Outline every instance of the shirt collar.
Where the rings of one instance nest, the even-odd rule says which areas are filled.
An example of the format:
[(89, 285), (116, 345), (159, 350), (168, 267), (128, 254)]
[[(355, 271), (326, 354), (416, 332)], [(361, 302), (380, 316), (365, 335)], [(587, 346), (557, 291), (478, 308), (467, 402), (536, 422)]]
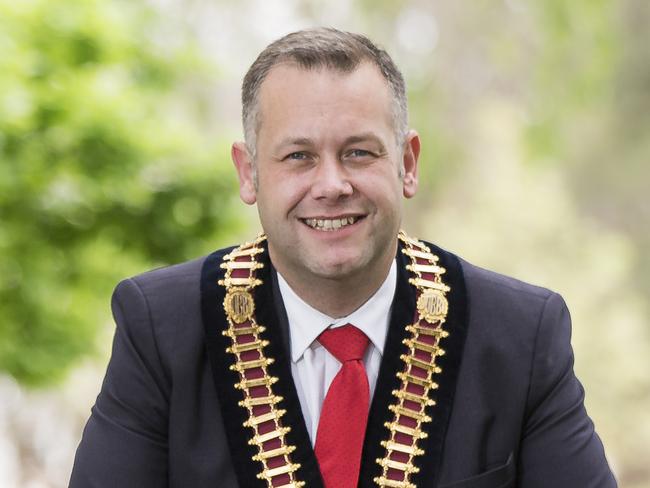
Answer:
[(346, 317), (335, 319), (313, 308), (298, 296), (291, 288), (279, 272), (277, 273), (279, 287), (287, 314), (289, 324), (291, 351), (291, 360), (296, 363), (322, 332), (330, 326), (335, 327), (342, 326), (348, 323), (352, 324), (363, 331), (382, 356), (390, 317), (390, 311), (395, 291), (397, 276), (396, 262), (393, 261), (388, 274), (381, 286), (363, 305)]

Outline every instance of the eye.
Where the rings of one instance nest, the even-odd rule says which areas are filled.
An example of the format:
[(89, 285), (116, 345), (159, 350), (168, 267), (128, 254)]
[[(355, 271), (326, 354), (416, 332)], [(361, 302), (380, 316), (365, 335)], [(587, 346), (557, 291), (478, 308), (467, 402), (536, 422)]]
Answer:
[(305, 152), (299, 151), (295, 152), (293, 152), (287, 155), (284, 159), (287, 160), (303, 160), (308, 159), (308, 155)]
[(347, 158), (356, 159), (365, 159), (376, 156), (373, 153), (367, 150), (361, 149), (353, 149), (349, 151), (345, 154), (346, 159)]

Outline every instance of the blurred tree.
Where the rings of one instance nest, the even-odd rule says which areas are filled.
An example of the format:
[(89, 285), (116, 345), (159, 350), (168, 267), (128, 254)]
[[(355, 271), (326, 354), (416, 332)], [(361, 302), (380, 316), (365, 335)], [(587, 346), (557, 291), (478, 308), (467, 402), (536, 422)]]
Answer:
[(0, 1), (0, 368), (27, 384), (36, 385), (58, 380), (79, 358), (96, 350), (96, 331), (108, 319), (106, 297), (117, 280), (151, 265), (176, 262), (213, 248), (235, 225), (228, 207), (234, 186), (217, 155), (228, 156), (226, 145), (210, 143), (200, 129), (200, 107), (190, 91), (177, 88), (205, 68), (187, 42), (166, 36), (160, 18), (141, 1), (63, 0)]
[(536, 94), (528, 134), (531, 161), (555, 162), (565, 168), (565, 175), (582, 213), (607, 229), (625, 234), (633, 247), (636, 272), (628, 277), (628, 281), (645, 296), (646, 310), (650, 291), (650, 256), (647, 251), (650, 240), (650, 205), (648, 199), (648, 156), (650, 149), (650, 44), (647, 39), (647, 27), (650, 20), (650, 3), (643, 0), (626, 0), (619, 2), (608, 0), (564, 2), (560, 0), (548, 0), (536, 5), (544, 40), (536, 68)]

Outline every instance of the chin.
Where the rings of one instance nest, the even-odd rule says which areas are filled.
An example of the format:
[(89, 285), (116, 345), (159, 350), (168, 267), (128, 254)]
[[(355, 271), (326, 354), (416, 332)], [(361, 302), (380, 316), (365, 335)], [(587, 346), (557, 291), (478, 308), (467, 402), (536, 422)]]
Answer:
[(343, 279), (354, 275), (364, 268), (365, 264), (361, 257), (357, 257), (343, 260), (339, 259), (326, 262), (321, 262), (312, 267), (312, 273), (320, 278), (336, 280), (339, 279)]

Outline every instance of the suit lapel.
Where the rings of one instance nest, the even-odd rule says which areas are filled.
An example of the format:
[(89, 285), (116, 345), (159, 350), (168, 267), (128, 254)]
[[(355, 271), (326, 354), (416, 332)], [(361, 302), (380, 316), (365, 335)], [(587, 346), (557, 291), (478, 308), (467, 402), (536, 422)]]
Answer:
[(375, 460), (384, 456), (384, 449), (381, 445), (381, 441), (385, 440), (388, 432), (384, 426), (384, 422), (389, 422), (393, 415), (388, 408), (393, 400), (391, 392), (399, 387), (399, 380), (395, 374), (404, 367), (399, 355), (408, 352), (402, 342), (406, 336), (405, 326), (413, 321), (416, 300), (414, 288), (408, 284), (408, 273), (405, 268), (405, 263), (400, 244), (397, 257), (397, 282), (383, 355), (369, 414), (361, 466), (359, 482), (359, 488), (376, 488), (373, 479), (381, 475), (381, 469)]
[[(445, 328), (450, 334), (441, 344), (447, 353), (437, 361), (443, 372), (435, 377), (440, 387), (434, 394), (435, 406), (429, 407), (433, 420), (424, 427), (428, 437), (417, 444), (426, 452), (414, 462), (420, 469), (419, 473), (412, 476), (412, 482), (419, 487), (435, 487), (438, 479), (444, 441), (449, 421), (467, 328), (466, 294), (462, 271), (457, 257), (431, 244), (427, 244), (440, 259), (440, 263), (446, 270), (442, 280), (452, 288), (447, 295), (449, 307)], [(410, 276), (406, 269), (407, 259), (401, 251), (401, 242), (397, 255), (398, 265), (398, 279), (384, 352), (368, 421), (361, 468), (359, 487), (364, 488), (375, 487), (374, 478), (381, 475), (381, 468), (375, 461), (386, 454), (380, 442), (387, 439), (388, 431), (384, 423), (392, 421), (393, 415), (388, 408), (393, 401), (392, 391), (399, 388), (400, 381), (395, 375), (405, 367), (399, 357), (409, 351), (402, 341), (408, 336), (404, 326), (413, 322), (416, 304), (415, 288), (408, 283)]]
[[(201, 292), (202, 316), (205, 330), (207, 352), (213, 373), (214, 384), (217, 391), (231, 458), (240, 486), (248, 488), (266, 488), (266, 481), (257, 479), (256, 475), (261, 470), (261, 464), (251, 459), (257, 452), (255, 447), (247, 444), (252, 430), (243, 426), (247, 418), (245, 409), (237, 404), (244, 396), (233, 387), (239, 380), (237, 373), (229, 369), (234, 362), (226, 350), (231, 340), (221, 334), (229, 326), (222, 306), (226, 289), (217, 283), (225, 273), (220, 267), (223, 258), (232, 248), (213, 253), (206, 259), (202, 269)], [(292, 456), (292, 461), (301, 464), (300, 477), (310, 487), (323, 488), (318, 465), (307, 432), (292, 377), (285, 343), (288, 337), (282, 329), (274, 303), (271, 266), (266, 252), (258, 258), (264, 266), (256, 276), (264, 282), (254, 290), (257, 322), (267, 328), (262, 336), (270, 341), (267, 352), (276, 361), (268, 367), (270, 374), (280, 379), (272, 388), (276, 394), (284, 397), (279, 407), (288, 410), (282, 420), (283, 425), (292, 427), (287, 437), (288, 443), (297, 447)]]

